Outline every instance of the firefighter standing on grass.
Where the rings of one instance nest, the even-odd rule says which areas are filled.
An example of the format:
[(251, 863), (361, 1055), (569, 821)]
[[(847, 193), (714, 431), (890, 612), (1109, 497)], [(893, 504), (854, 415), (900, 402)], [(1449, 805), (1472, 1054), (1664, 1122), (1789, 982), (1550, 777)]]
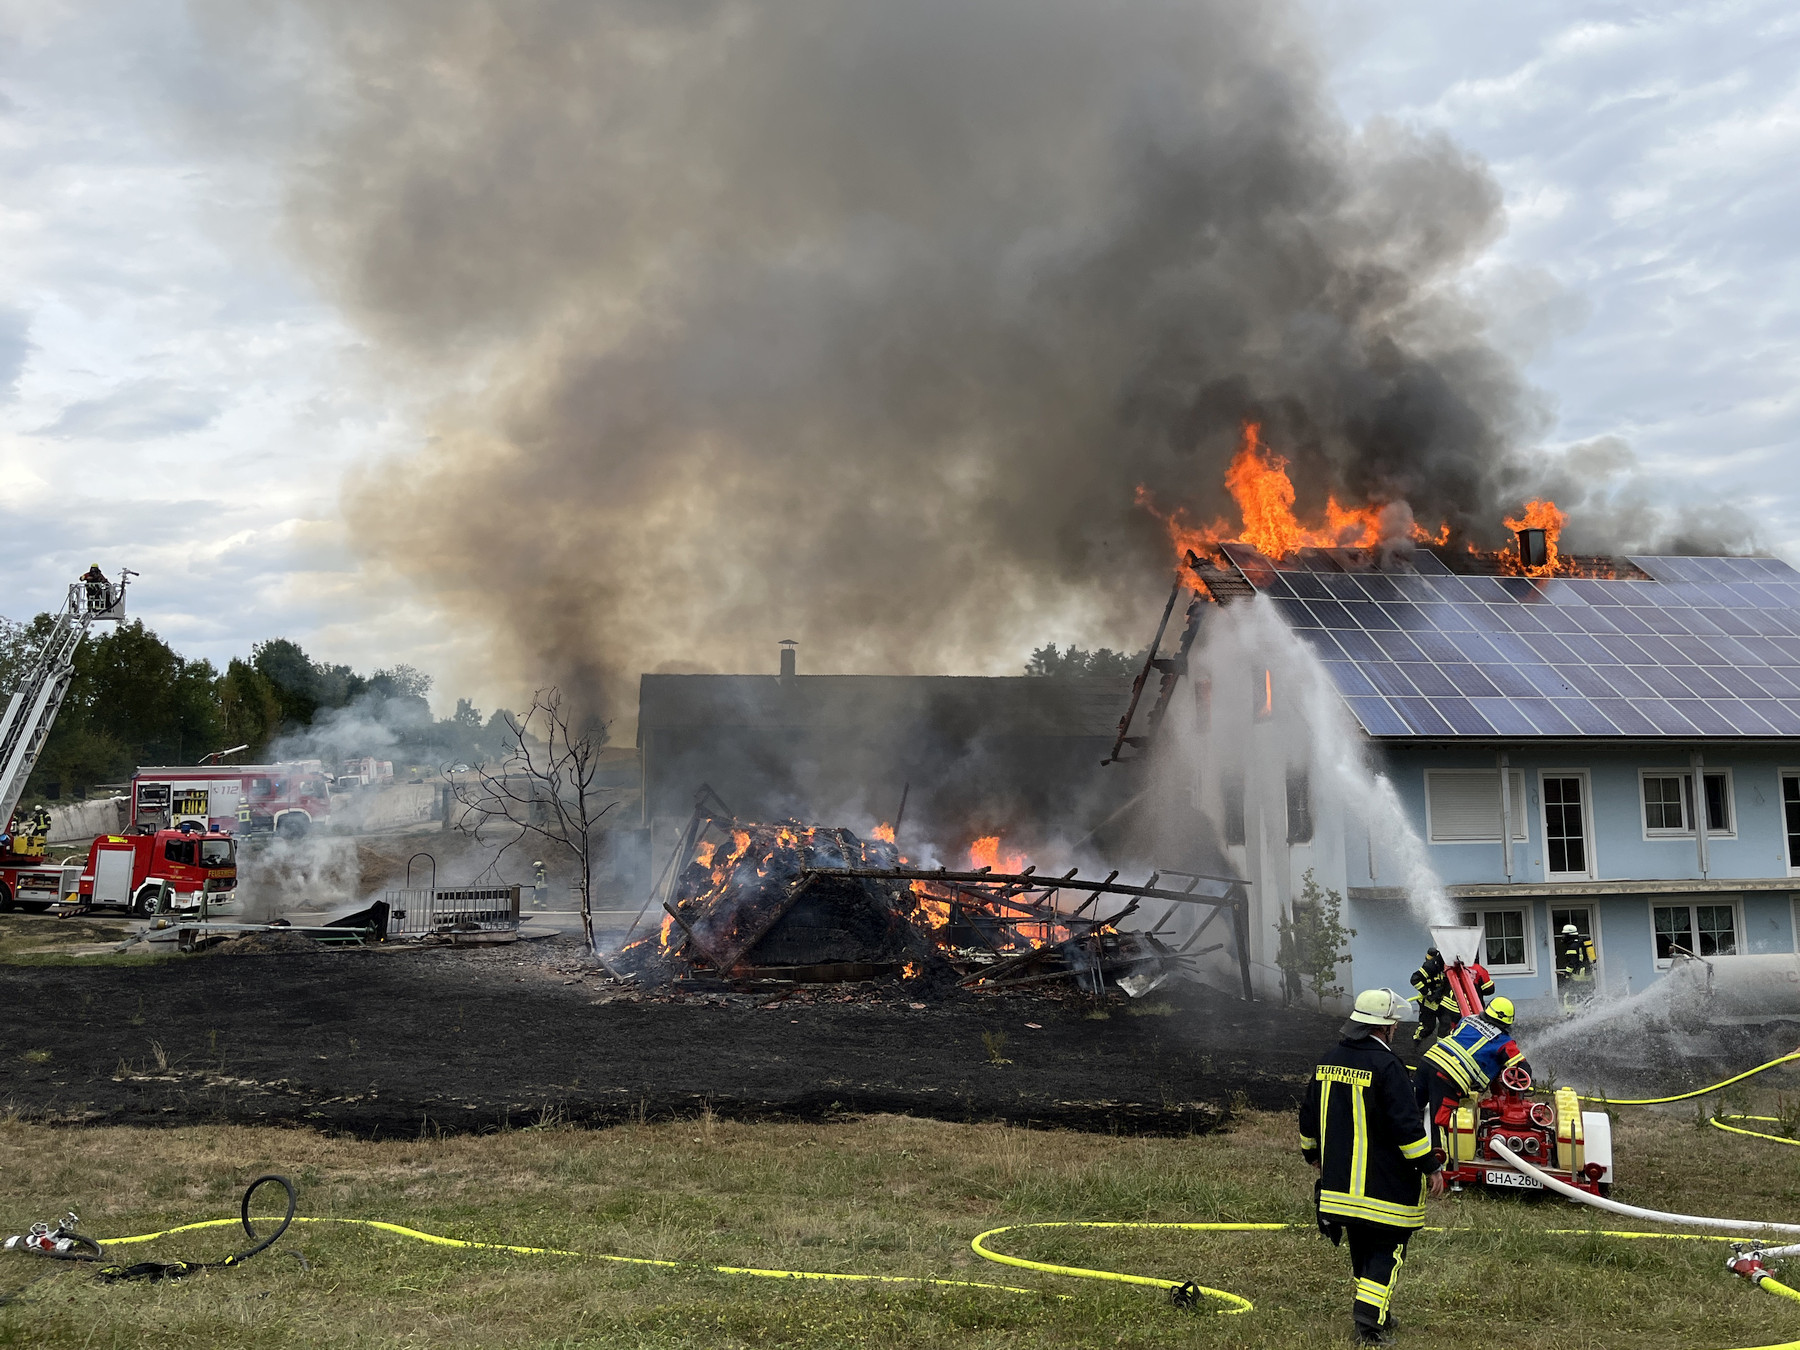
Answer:
[(1392, 1344), (1392, 1294), (1411, 1234), (1425, 1224), (1425, 1194), (1442, 1195), (1445, 1186), (1414, 1098), (1410, 1074), (1391, 1044), (1394, 1026), (1407, 1009), (1406, 1000), (1389, 988), (1359, 993), (1341, 1041), (1319, 1061), (1298, 1117), (1304, 1158), (1321, 1172), (1314, 1191), (1319, 1230), (1337, 1246), (1348, 1235), (1355, 1285), (1351, 1315), (1359, 1344)]

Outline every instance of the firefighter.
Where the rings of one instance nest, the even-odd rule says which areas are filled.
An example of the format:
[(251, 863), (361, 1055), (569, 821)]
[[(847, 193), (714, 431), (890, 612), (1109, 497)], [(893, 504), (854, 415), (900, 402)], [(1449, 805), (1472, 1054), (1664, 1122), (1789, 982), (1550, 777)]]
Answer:
[(252, 826), (252, 811), (248, 797), (240, 797), (235, 813), (238, 833), (248, 833)]
[(1394, 1026), (1407, 1009), (1407, 1001), (1389, 988), (1359, 993), (1341, 1039), (1318, 1063), (1298, 1117), (1303, 1157), (1321, 1173), (1314, 1187), (1318, 1229), (1336, 1246), (1348, 1234), (1355, 1284), (1352, 1311), (1355, 1338), (1360, 1344), (1392, 1345), (1391, 1299), (1410, 1236), (1425, 1223), (1425, 1194), (1442, 1195), (1445, 1185), (1412, 1094), (1406, 1066), (1391, 1046)]
[(533, 863), (533, 895), (532, 908), (538, 910), (545, 908), (547, 891), (547, 872), (546, 865), (541, 859)]
[(1419, 1020), (1412, 1039), (1415, 1049), (1430, 1040), (1447, 1034), (1456, 1024), (1458, 1012), (1446, 973), (1446, 968), (1440, 951), (1434, 946), (1427, 949), (1424, 961), (1409, 979), (1418, 994)]
[(110, 603), (109, 584), (98, 563), (94, 563), (80, 579), (85, 584), (89, 608), (93, 611), (101, 611), (106, 609)]
[(36, 838), (41, 839), (47, 838), (51, 828), (52, 821), (50, 813), (46, 805), (40, 802), (33, 811), (30, 822), (29, 833)]
[(1464, 1017), (1449, 1034), (1436, 1042), (1425, 1053), (1416, 1078), (1416, 1101), (1431, 1123), (1434, 1145), (1441, 1146), (1455, 1109), (1464, 1097), (1479, 1097), (1503, 1070), (1520, 1064), (1529, 1072), (1529, 1063), (1511, 1033), (1516, 1010), (1508, 997), (1494, 997), (1481, 1014)]
[(1566, 922), (1560, 931), (1557, 949), (1557, 970), (1558, 982), (1566, 1002), (1582, 1001), (1591, 994), (1596, 955), (1591, 939), (1581, 935), (1575, 924)]

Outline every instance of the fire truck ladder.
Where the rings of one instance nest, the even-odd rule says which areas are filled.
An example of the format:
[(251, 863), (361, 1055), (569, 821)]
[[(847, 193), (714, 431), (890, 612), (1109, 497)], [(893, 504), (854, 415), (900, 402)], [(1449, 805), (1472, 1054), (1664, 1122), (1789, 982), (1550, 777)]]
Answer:
[(48, 637), (10, 699), (0, 729), (0, 828), (10, 822), (72, 680), (74, 656), (92, 623), (123, 620), (124, 596), (131, 572), (124, 571), (118, 584), (90, 596), (88, 584), (78, 582), (70, 586), (66, 603), (54, 621)]

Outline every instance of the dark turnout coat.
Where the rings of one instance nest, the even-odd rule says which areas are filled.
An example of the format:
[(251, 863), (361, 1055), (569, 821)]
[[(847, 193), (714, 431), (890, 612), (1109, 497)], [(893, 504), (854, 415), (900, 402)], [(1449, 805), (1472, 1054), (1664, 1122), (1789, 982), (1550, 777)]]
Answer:
[(1426, 1177), (1438, 1167), (1407, 1068), (1396, 1053), (1375, 1035), (1348, 1036), (1323, 1057), (1309, 1083), (1298, 1121), (1305, 1160), (1321, 1165), (1320, 1215), (1339, 1222), (1374, 1223), (1407, 1230), (1424, 1226)]

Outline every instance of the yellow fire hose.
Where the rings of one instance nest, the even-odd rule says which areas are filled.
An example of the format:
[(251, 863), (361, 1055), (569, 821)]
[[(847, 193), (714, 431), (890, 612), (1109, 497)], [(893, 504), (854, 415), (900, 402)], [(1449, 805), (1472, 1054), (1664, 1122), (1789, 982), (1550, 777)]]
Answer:
[[(1222, 1305), (1221, 1314), (1243, 1314), (1255, 1309), (1251, 1299), (1194, 1282), (1028, 1260), (996, 1250), (988, 1243), (1006, 1233), (1048, 1228), (1129, 1229), (1217, 1233), (1311, 1231), (1312, 1226), (1275, 1222), (1049, 1221), (1006, 1225), (983, 1231), (971, 1240), (971, 1248), (982, 1260), (1065, 1277), (1123, 1283), (1166, 1290), (1178, 1304), (1193, 1305), (1204, 1297)], [(992, 1290), (1011, 1294), (1043, 1296), (1047, 1291), (1015, 1286), (923, 1276), (876, 1275), (695, 1264), (667, 1260), (451, 1238), (381, 1220), (295, 1216), (292, 1223), (358, 1226), (437, 1246), (585, 1259), (670, 1269), (688, 1268), (738, 1276), (827, 1282), (893, 1284)], [(1625, 1099), (1583, 1095), (1581, 1100), (1609, 1106), (1633, 1106), (1671, 1103), (1706, 1095), (1783, 1064), (1800, 1060), (1799, 1050), (1710, 1086), (1661, 1098)], [(1594, 1229), (1547, 1229), (1546, 1233), (1640, 1240), (1733, 1241), (1729, 1236)], [(191, 1222), (155, 1232), (101, 1240), (106, 1247), (145, 1243), (181, 1233), (233, 1226), (236, 1218)], [(1800, 1292), (1765, 1274), (1755, 1281), (1758, 1288), (1800, 1303)], [(1731, 1132), (1793, 1145), (1800, 1141), (1726, 1125), (1716, 1118), (1710, 1123)], [(1800, 1350), (1799, 1340), (1752, 1350)], [(1772, 1121), (1774, 1117), (1734, 1115), (1722, 1119)], [(1441, 1233), (1459, 1231), (1430, 1227), (1421, 1231)]]

